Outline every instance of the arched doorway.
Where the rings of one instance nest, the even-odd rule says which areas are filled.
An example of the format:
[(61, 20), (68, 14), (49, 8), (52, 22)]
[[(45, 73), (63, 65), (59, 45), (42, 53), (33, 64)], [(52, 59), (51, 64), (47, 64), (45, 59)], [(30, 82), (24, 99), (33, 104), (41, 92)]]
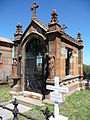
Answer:
[(45, 54), (44, 43), (42, 41), (35, 38), (36, 39), (33, 39), (27, 42), (25, 50), (25, 90), (27, 90), (35, 92), (42, 93), (43, 89), (44, 79), (43, 80), (44, 75), (43, 77), (44, 71), (44, 61), (43, 63), (44, 59), (44, 52)]

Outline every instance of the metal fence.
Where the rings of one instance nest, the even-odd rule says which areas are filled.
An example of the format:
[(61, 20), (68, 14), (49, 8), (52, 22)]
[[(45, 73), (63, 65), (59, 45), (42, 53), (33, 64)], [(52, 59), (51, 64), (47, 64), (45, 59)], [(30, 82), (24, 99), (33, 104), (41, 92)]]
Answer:
[[(34, 118), (33, 118), (30, 116), (25, 115), (19, 112), (18, 108), (17, 107), (19, 103), (18, 104), (16, 97), (13, 102), (12, 102), (14, 106), (14, 109), (11, 109), (5, 106), (1, 105), (0, 106), (1, 108), (6, 109), (12, 112), (13, 116), (13, 120), (19, 120), (18, 115), (20, 115), (28, 119), (29, 120), (38, 120)], [(45, 110), (41, 110), (41, 111), (45, 117), (45, 120), (49, 120), (50, 116), (53, 116), (54, 118), (54, 114), (53, 113), (49, 111), (48, 107), (47, 106)], [(0, 116), (0, 120), (3, 120), (2, 116)]]
[[(0, 105), (0, 107), (3, 107), (1, 108), (6, 109), (12, 112), (13, 116), (13, 120), (19, 120), (18, 117), (18, 115), (20, 115), (30, 120), (38, 120), (36, 119), (35, 119), (29, 116), (23, 114), (19, 112), (18, 108), (17, 107), (19, 103), (18, 104), (16, 97), (13, 102), (12, 102), (14, 106), (14, 109), (11, 109), (7, 107)], [(0, 116), (0, 119), (3, 120), (2, 116)]]

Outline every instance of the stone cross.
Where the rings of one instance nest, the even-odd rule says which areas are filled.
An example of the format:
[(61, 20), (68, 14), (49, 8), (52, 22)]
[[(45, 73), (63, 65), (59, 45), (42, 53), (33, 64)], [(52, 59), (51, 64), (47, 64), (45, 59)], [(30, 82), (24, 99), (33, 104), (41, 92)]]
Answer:
[(52, 15), (52, 17), (51, 24), (53, 22), (57, 22), (58, 24), (58, 17), (57, 19), (58, 14), (57, 14), (55, 9), (54, 9), (51, 15)]
[(54, 101), (54, 110), (55, 120), (59, 120), (59, 103), (63, 102), (62, 94), (58, 93), (61, 92), (62, 93), (63, 92), (67, 93), (68, 92), (68, 88), (64, 87), (59, 87), (59, 77), (56, 77), (54, 78), (55, 86), (49, 85), (46, 86), (46, 89), (50, 90), (54, 90), (54, 92), (51, 92), (50, 95), (50, 99)]
[(64, 33), (65, 31), (65, 30), (67, 27), (64, 23), (63, 25), (63, 29), (62, 27), (63, 31)]
[(40, 6), (38, 5), (34, 2), (33, 3), (33, 7), (31, 7), (31, 10), (33, 10), (33, 16), (31, 17), (36, 17), (36, 8), (38, 8)]

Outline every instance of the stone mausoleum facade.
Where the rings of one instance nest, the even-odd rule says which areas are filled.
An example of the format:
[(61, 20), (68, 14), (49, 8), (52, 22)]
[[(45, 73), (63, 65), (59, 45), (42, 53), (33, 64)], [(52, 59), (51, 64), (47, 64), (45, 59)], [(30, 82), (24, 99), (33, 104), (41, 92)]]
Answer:
[(61, 26), (58, 20), (58, 15), (54, 9), (51, 15), (51, 20), (47, 25), (42, 22), (37, 18), (36, 13), (36, 8), (40, 7), (34, 1), (33, 3), (33, 7), (31, 7), (32, 12), (33, 10), (33, 15), (30, 23), (24, 33), (22, 31), (22, 27), (19, 22), (17, 26), (16, 32), (14, 35), (14, 49), (13, 68), (13, 79), (14, 83), (13, 86), (13, 90), (18, 91), (27, 91), (40, 93), (44, 95), (44, 97), (47, 92), (46, 87), (47, 84), (54, 84), (54, 76), (58, 76), (60, 79), (60, 86), (66, 86), (69, 88), (70, 94), (78, 90), (78, 88), (82, 87), (83, 73), (83, 41), (82, 41), (80, 32), (77, 33), (77, 39), (74, 38), (69, 35), (64, 31), (65, 27), (65, 25)]
[(12, 77), (12, 54), (13, 42), (10, 40), (6, 38), (0, 37), (0, 82), (4, 82), (8, 79), (11, 79)]

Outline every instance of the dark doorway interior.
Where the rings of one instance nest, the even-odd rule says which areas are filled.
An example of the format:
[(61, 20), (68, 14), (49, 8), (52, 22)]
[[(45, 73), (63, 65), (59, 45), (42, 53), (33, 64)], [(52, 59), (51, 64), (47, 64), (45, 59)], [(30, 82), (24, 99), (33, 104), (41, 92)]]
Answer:
[(42, 86), (43, 82), (43, 71), (44, 67), (43, 62), (44, 51), (44, 47), (43, 42), (37, 39), (33, 39), (29, 41), (26, 45), (26, 49), (25, 53), (26, 51), (25, 58), (25, 90), (29, 90), (35, 92), (42, 93), (43, 85)]

